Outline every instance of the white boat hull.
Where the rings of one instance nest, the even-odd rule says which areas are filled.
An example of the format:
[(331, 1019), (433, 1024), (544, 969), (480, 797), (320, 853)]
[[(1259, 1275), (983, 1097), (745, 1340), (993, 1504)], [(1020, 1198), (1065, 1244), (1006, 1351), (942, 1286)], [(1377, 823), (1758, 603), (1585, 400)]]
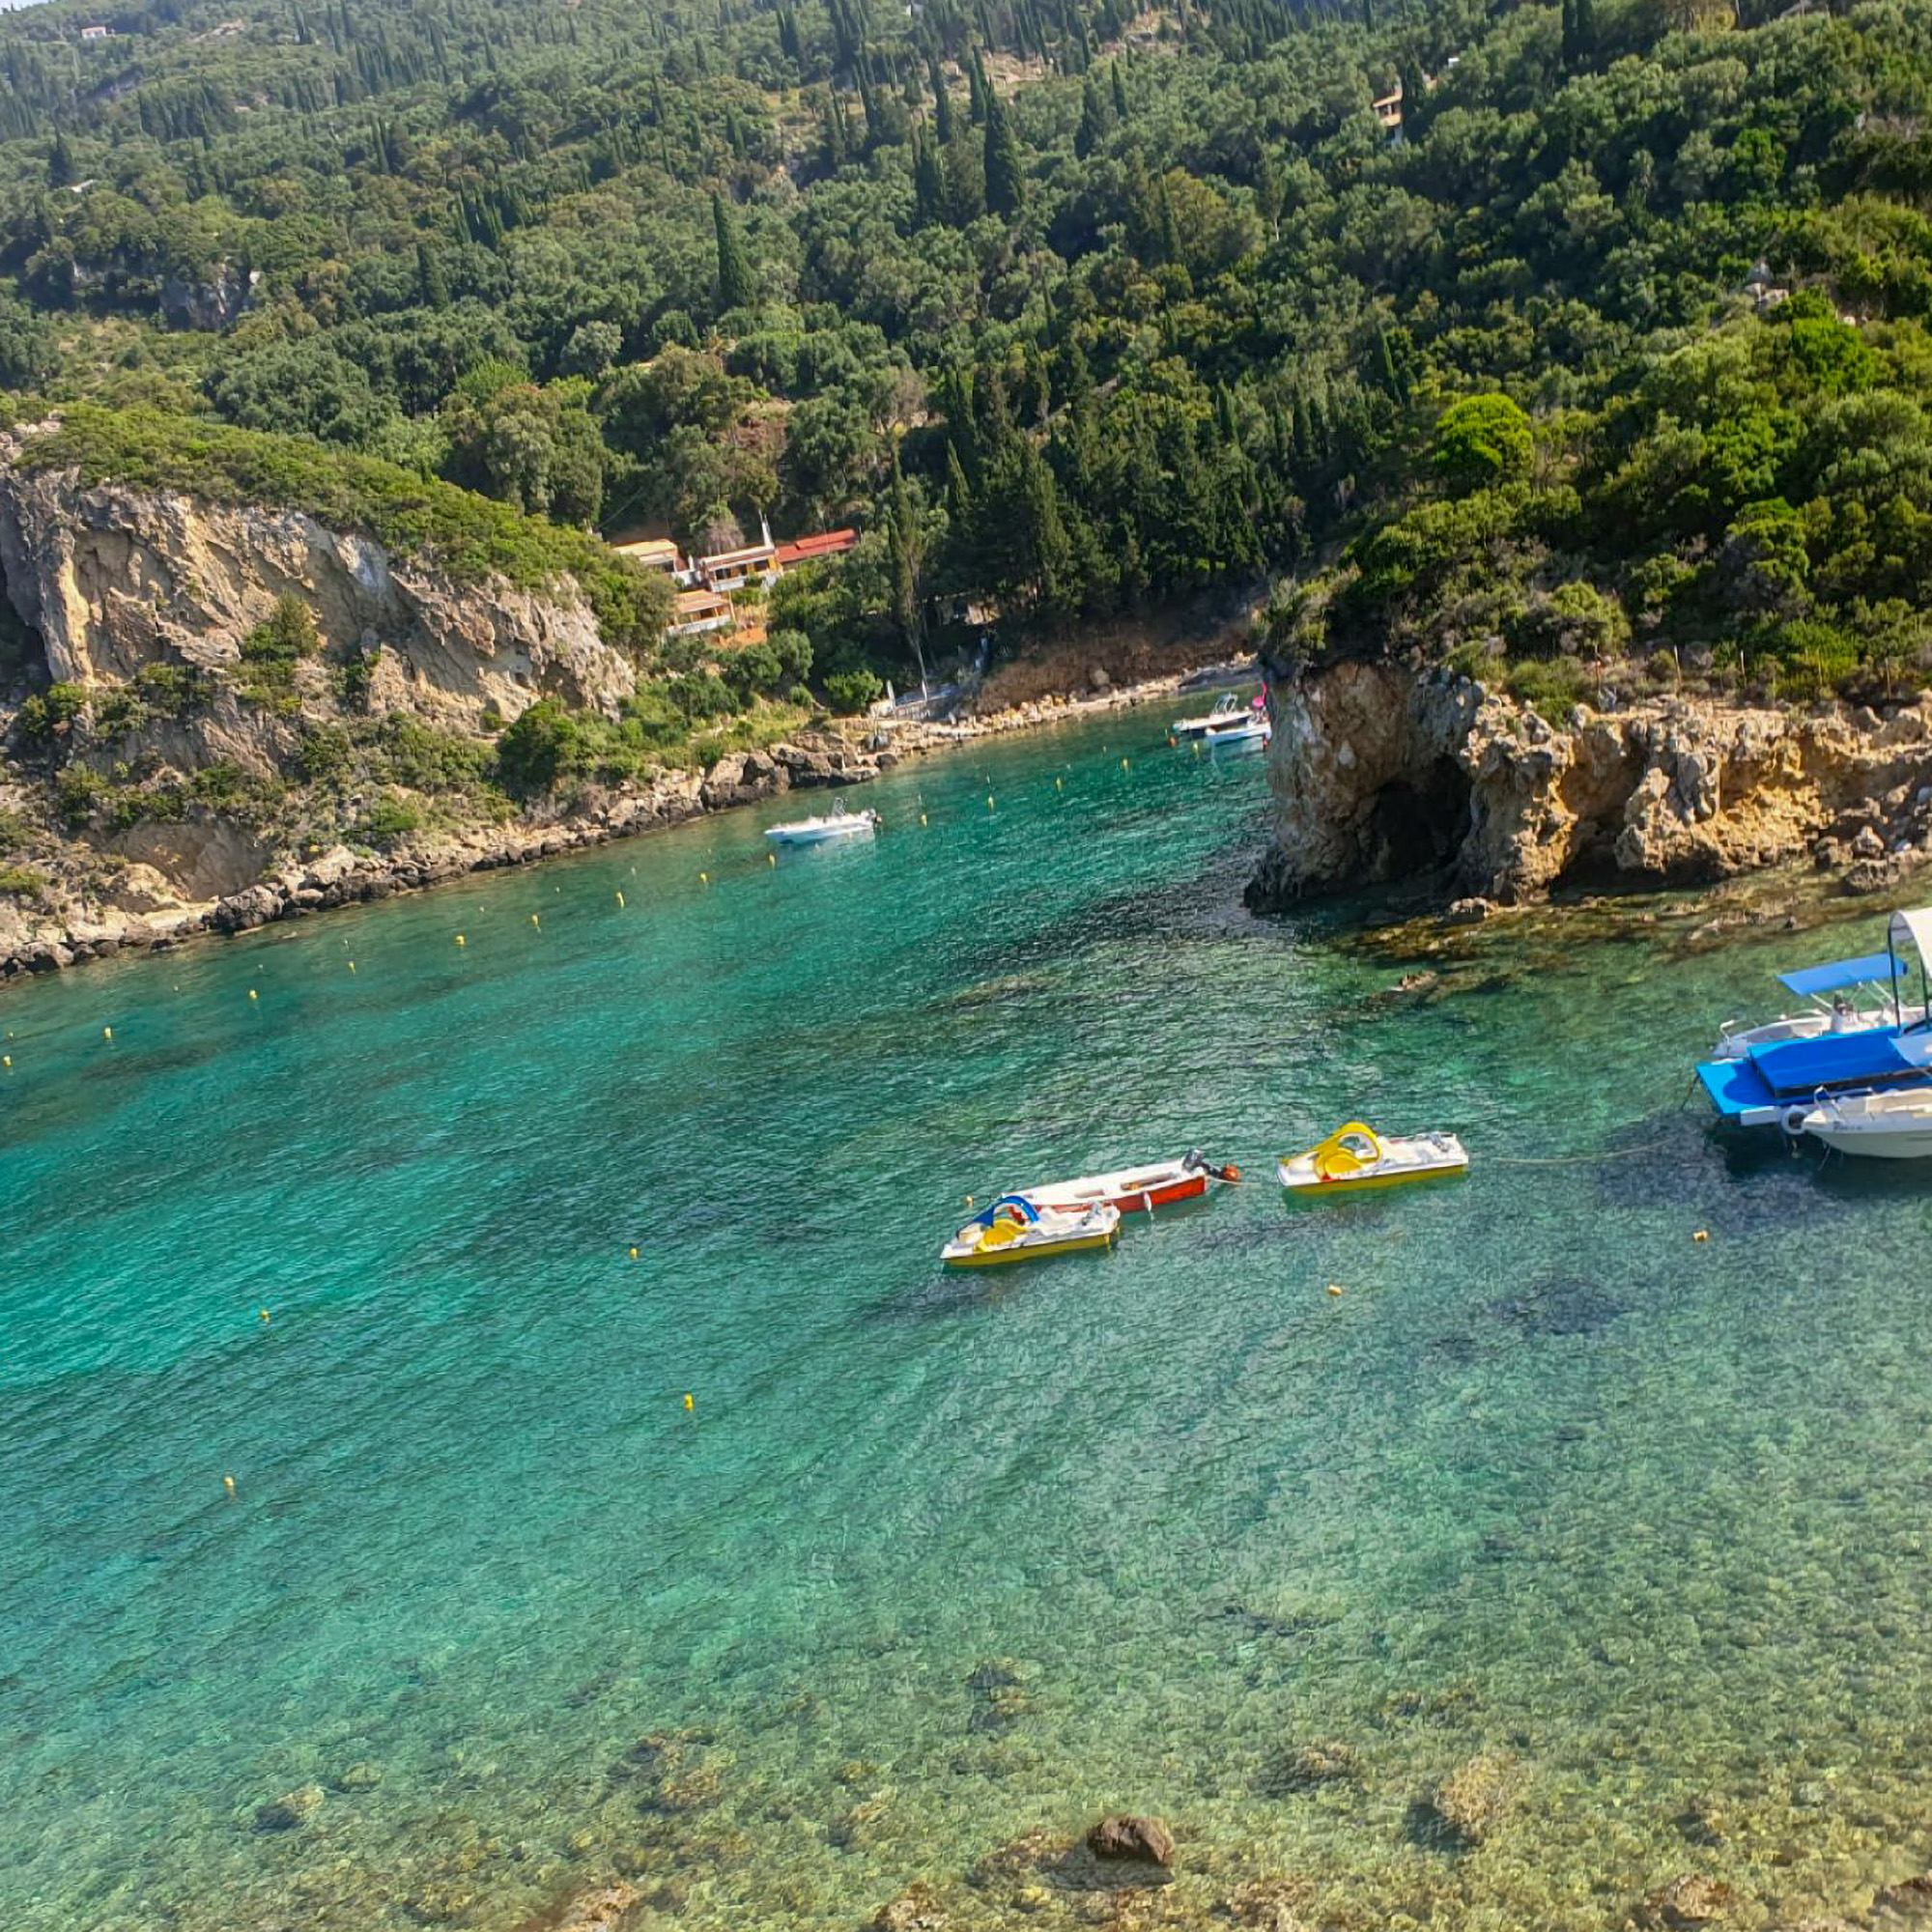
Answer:
[(827, 818), (806, 820), (768, 828), (764, 836), (775, 844), (785, 846), (819, 845), (872, 837), (878, 826), (875, 813), (867, 811)]
[(1894, 1160), (1932, 1159), (1932, 1094), (1907, 1093), (1874, 1094), (1826, 1102), (1807, 1109), (1794, 1108), (1784, 1123), (1789, 1131), (1809, 1134), (1829, 1148), (1852, 1156)]

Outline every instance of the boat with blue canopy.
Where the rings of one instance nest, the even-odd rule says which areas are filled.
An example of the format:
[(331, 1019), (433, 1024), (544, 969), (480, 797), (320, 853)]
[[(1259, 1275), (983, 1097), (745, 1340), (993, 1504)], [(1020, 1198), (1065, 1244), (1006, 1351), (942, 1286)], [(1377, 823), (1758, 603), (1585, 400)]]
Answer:
[[(1932, 1080), (1932, 981), (1928, 981), (1927, 962), (1932, 956), (1932, 908), (1893, 913), (1889, 924), (1886, 950), (1779, 975), (1785, 990), (1813, 1003), (1809, 1009), (1747, 1029), (1726, 1030), (1711, 1059), (1698, 1065), (1697, 1074), (1722, 1123), (1747, 1127), (1792, 1127), (1825, 1096), (1848, 1097), (1908, 1089)], [(1916, 962), (1918, 1010), (1908, 1012), (1908, 995)]]

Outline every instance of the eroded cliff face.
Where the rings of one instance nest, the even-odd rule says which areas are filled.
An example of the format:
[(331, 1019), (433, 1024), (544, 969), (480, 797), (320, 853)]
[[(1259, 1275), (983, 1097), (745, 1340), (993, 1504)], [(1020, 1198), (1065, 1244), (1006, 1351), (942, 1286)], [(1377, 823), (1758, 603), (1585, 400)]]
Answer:
[(1274, 843), (1249, 890), (1250, 904), (1274, 908), (1311, 891), (1434, 872), (1448, 892), (1505, 904), (1536, 899), (1560, 883), (1699, 883), (1807, 855), (1855, 867), (1854, 884), (1877, 890), (1925, 850), (1932, 834), (1932, 698), (1885, 718), (1840, 707), (1804, 715), (1697, 698), (1650, 698), (1609, 711), (1577, 707), (1559, 729), (1531, 709), (1468, 679), (1389, 664), (1346, 662), (1281, 675), (1271, 687)]
[(113, 486), (83, 488), (72, 472), (20, 470), (17, 438), (0, 435), (0, 567), (8, 599), (23, 624), (39, 634), (51, 678), (94, 688), (129, 680), (144, 665), (174, 662), (214, 668), (236, 665), (242, 640), (290, 592), (310, 606), (328, 656), (384, 648), (376, 672), (381, 702), (405, 705), (444, 728), (475, 730), (489, 710), (512, 719), (541, 696), (555, 695), (575, 706), (611, 710), (631, 692), (636, 671), (622, 653), (603, 643), (589, 607), (573, 593), (539, 596), (502, 582), (458, 584), (431, 570), (401, 564), (367, 537), (331, 530), (302, 513), (212, 504), (184, 495)]

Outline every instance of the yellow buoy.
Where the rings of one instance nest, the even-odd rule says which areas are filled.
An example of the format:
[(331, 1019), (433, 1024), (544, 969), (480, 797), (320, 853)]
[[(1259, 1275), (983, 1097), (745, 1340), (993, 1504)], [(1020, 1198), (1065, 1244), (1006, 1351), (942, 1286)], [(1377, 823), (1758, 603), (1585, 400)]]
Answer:
[(686, 1392), (683, 1399), (684, 1406), (687, 1411), (695, 1412), (695, 1402), (694, 1395), (690, 1392)]
[(271, 1321), (270, 1313), (265, 1306), (259, 1310), (259, 1320), (266, 1324)]
[(258, 993), (256, 989), (252, 988), (248, 989), (248, 999), (254, 1001), (258, 1000)]
[(920, 822), (923, 827), (928, 826), (928, 817), (925, 812), (922, 812), (920, 816)]
[(617, 905), (622, 908), (626, 905), (625, 897), (622, 890), (617, 890), (614, 895)]
[(236, 1497), (237, 1493), (236, 1480), (232, 1474), (223, 1476), (222, 1480), (225, 1492), (231, 1498)]
[(467, 940), (464, 934), (458, 933), (455, 937), (455, 943), (459, 948), (467, 946)]
[(533, 912), (529, 917), (529, 922), (533, 927), (540, 929), (540, 920), (539, 915)]
[(974, 1206), (974, 1197), (970, 1194), (965, 1197), (964, 1205), (970, 1208)]
[(1057, 776), (1056, 782), (1056, 789), (1064, 789), (1064, 779)]
[(1694, 1233), (1692, 1237), (1694, 1242), (1706, 1242), (1709, 1238), (1708, 1230), (1699, 1230)]
[(113, 1041), (113, 1031), (110, 1025), (103, 1027), (103, 1039), (108, 1042)]
[(1329, 1284), (1326, 1291), (1327, 1294), (1331, 1296), (1339, 1296), (1343, 1294), (1344, 1291), (1340, 1285)]
[(629, 1257), (634, 1260), (638, 1259), (639, 1255), (639, 1249), (635, 1245), (629, 1248)]
[(776, 853), (768, 850), (767, 855), (768, 866), (776, 866)]
[(709, 881), (708, 872), (700, 870), (699, 876), (700, 882), (708, 885)]
[(349, 971), (353, 974), (356, 971), (356, 966), (354, 960), (347, 962)]
[(10, 1069), (13, 1065), (11, 1055), (0, 1056), (0, 1065)]
[(986, 803), (990, 811), (995, 809), (995, 801), (992, 795), (988, 794)]
[(1121, 761), (1122, 771), (1126, 771), (1130, 770), (1130, 760), (1124, 757)]

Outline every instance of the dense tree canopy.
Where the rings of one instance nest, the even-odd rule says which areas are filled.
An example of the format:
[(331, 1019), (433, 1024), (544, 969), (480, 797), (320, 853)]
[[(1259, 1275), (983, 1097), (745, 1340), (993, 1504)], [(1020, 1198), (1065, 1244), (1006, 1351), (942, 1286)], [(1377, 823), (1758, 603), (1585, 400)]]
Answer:
[[(1932, 16), (1909, 0), (1714, 11), (1676, 0), (1190, 1), (1152, 14), (1113, 0), (797, 0), (725, 8), (525, 0), (160, 0), (116, 8), (55, 0), (0, 22), (0, 381), (24, 388), (300, 434), (582, 526), (665, 526), (685, 542), (853, 521), (869, 532), (835, 583), (800, 588), (795, 618), (822, 675), (914, 664), (969, 600), (1039, 627), (1274, 574), (1270, 634), (1284, 652), (1416, 645), (1520, 662), (1636, 650), (1772, 663), (1818, 682), (1914, 663), (1931, 573)], [(1371, 106), (1400, 91), (1398, 130)]]

